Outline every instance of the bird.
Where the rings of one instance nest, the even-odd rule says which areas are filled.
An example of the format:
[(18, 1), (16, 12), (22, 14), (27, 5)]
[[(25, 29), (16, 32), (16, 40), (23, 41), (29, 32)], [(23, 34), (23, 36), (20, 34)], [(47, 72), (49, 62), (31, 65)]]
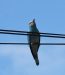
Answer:
[[(29, 32), (30, 32), (28, 36), (28, 41), (31, 52), (37, 66), (39, 65), (38, 52), (40, 44), (40, 34), (38, 29), (36, 25), (35, 19), (34, 19), (30, 22), (29, 23)], [(37, 36), (34, 35), (38, 34), (37, 35)]]

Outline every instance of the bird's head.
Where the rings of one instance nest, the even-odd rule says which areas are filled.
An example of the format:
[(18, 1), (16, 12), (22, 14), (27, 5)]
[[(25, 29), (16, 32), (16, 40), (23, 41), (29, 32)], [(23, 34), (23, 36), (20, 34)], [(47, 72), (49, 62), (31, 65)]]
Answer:
[(33, 20), (29, 22), (30, 27), (31, 26), (35, 25), (35, 19), (33, 19)]

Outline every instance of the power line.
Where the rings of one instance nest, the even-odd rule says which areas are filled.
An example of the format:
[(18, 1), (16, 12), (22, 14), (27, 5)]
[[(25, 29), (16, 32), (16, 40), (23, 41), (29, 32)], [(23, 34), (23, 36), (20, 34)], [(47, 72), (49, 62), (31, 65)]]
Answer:
[[(36, 33), (38, 32), (34, 32), (22, 31), (14, 30), (10, 30), (0, 29), (0, 31), (12, 32), (23, 33)], [(49, 33), (44, 33), (40, 32), (40, 34), (43, 34), (47, 35), (45, 34), (50, 35), (56, 35), (61, 36), (65, 36), (65, 34), (61, 34)]]
[[(5, 45), (29, 45), (29, 43), (10, 43), (6, 42), (8, 43), (0, 43), (0, 45), (4, 44)], [(65, 45), (65, 43), (40, 43), (40, 45)]]
[[(39, 36), (37, 33), (37, 32), (30, 32), (24, 31), (12, 30), (8, 30), (0, 29), (0, 34), (6, 34), (19, 35), (28, 35)], [(65, 38), (65, 34), (61, 34), (49, 33), (41, 33), (40, 31), (40, 35), (41, 37), (45, 37), (58, 38)], [(29, 45), (29, 43), (11, 43), (5, 42), (7, 43), (0, 43), (0, 45), (4, 44), (5, 45)], [(65, 45), (65, 43), (40, 43), (40, 45)], [(28, 33), (33, 33), (31, 34), (30, 34)], [(34, 33), (36, 34), (32, 34)]]
[[(33, 33), (34, 32), (24, 33), (26, 31), (16, 32), (18, 31), (13, 32), (12, 30), (12, 32), (7, 30), (8, 31), (0, 31), (0, 34), (6, 34), (19, 35), (28, 35), (39, 36), (37, 33), (33, 34), (29, 34), (29, 33)], [(61, 36), (59, 33), (58, 35), (56, 34), (57, 35), (53, 34), (55, 35), (43, 34), (41, 36), (41, 32), (40, 35), (41, 37), (45, 37), (58, 38), (65, 38), (65, 36)]]

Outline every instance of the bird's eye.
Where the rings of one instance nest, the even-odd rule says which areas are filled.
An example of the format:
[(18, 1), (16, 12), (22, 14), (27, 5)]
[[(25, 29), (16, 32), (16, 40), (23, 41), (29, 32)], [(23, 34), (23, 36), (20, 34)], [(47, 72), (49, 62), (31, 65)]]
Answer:
[(31, 22), (28, 24), (32, 25), (34, 23)]

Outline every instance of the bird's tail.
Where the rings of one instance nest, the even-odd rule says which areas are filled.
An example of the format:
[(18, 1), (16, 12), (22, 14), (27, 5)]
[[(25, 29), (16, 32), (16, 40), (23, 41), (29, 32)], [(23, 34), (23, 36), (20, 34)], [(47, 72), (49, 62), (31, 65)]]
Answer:
[(35, 58), (35, 62), (38, 67), (39, 64), (39, 59), (37, 58)]

